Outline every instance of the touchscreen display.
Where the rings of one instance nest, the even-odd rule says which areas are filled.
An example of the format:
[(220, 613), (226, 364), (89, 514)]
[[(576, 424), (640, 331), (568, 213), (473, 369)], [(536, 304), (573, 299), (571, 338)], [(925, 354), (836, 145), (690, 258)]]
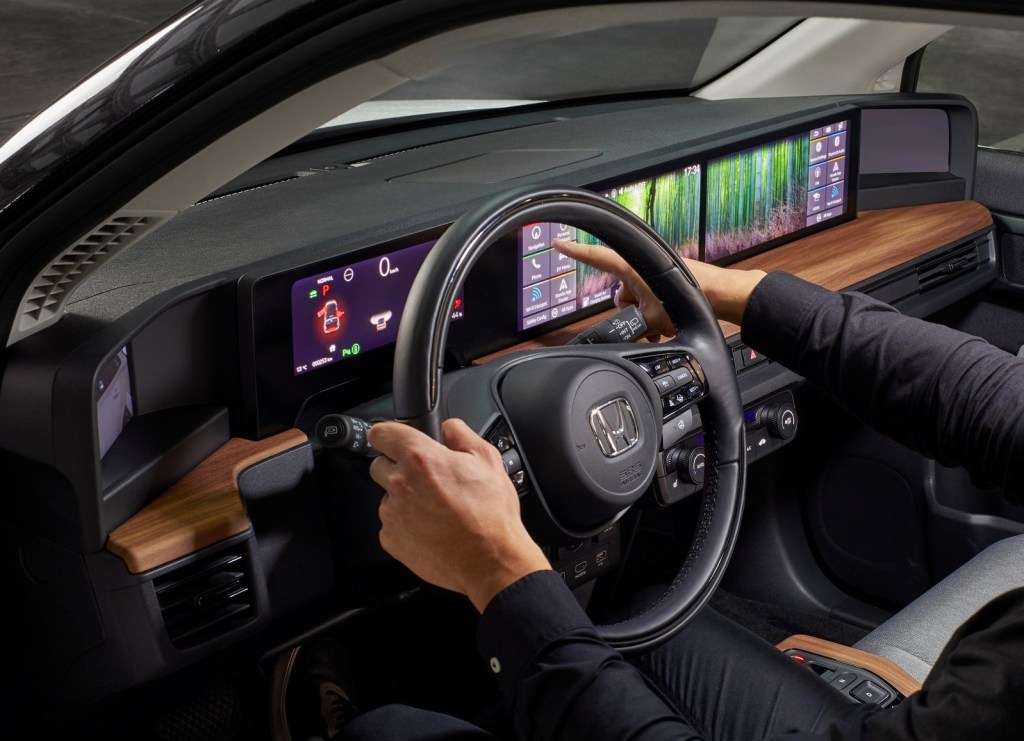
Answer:
[[(520, 300), (519, 329), (524, 330), (566, 316), (612, 297), (617, 287), (617, 278), (560, 254), (550, 246), (555, 238), (599, 245), (599, 240), (587, 233), (564, 224), (534, 223), (521, 228), (519, 236), (520, 254)], [(681, 256), (696, 258), (699, 253), (701, 195), (701, 170), (698, 164), (655, 177), (604, 191), (602, 195), (617, 202), (650, 224)]]
[(732, 257), (746, 250), (845, 214), (848, 206), (848, 120), (842, 120), (793, 136), (709, 161), (707, 168), (707, 214), (704, 259), (710, 262)]
[(97, 428), (100, 457), (104, 456), (119, 436), (134, 414), (128, 359), (128, 350), (126, 346), (120, 350), (104, 367), (99, 376), (96, 391), (97, 398), (96, 405)]
[[(291, 296), (294, 375), (298, 375), (395, 342), (405, 303), (417, 273), (436, 240), (416, 245), (296, 281), (292, 285)], [(458, 319), (464, 315), (464, 298), (460, 295), (453, 304), (451, 318)]]

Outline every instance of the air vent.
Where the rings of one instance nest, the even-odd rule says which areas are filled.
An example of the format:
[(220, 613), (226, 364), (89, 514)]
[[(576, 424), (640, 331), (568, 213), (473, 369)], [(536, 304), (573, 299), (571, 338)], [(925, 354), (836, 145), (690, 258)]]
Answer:
[(908, 266), (889, 271), (880, 278), (864, 286), (862, 290), (880, 301), (896, 305), (913, 298), (918, 297), (942, 285), (975, 271), (989, 260), (989, 234), (970, 241), (960, 243)]
[(22, 298), (17, 320), (8, 339), (8, 346), (50, 325), (59, 319), (70, 296), (86, 277), (109, 259), (172, 216), (172, 212), (121, 212), (98, 227), (60, 255), (38, 274)]
[(950, 249), (936, 256), (920, 262), (915, 265), (919, 286), (919, 291), (923, 293), (978, 268), (981, 263), (978, 249), (983, 249), (987, 244), (988, 237), (986, 236)]
[(154, 580), (154, 585), (167, 632), (173, 646), (180, 648), (189, 648), (227, 633), (247, 622), (255, 616), (255, 596), (252, 591), (247, 555), (240, 548), (224, 553), (219, 553), (171, 572)]

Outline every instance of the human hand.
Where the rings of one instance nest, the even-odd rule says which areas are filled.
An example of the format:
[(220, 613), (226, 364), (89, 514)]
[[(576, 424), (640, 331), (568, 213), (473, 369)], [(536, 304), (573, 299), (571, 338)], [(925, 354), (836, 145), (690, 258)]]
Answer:
[(521, 522), (518, 496), (504, 469), (498, 450), (474, 433), (462, 420), (450, 419), (443, 423), (444, 446), (413, 427), (389, 421), (373, 425), (367, 440), (381, 455), (370, 466), (371, 477), (387, 491), (379, 507), (381, 523), (380, 541), (383, 548), (425, 581), (466, 595), (481, 613), (496, 594), (525, 575), (551, 567)]
[(619, 254), (607, 247), (596, 245), (586, 245), (571, 241), (555, 239), (552, 243), (553, 248), (567, 256), (603, 271), (613, 274), (620, 280), (621, 286), (614, 298), (615, 304), (619, 309), (633, 304), (639, 309), (649, 330), (648, 339), (656, 340), (663, 336), (675, 336), (676, 330), (662, 304), (640, 276)]
[[(640, 276), (622, 257), (608, 247), (597, 245), (587, 245), (561, 240), (554, 240), (553, 247), (561, 253), (599, 269), (616, 275), (623, 285), (615, 298), (616, 306), (636, 305), (653, 333), (668, 336), (675, 334), (675, 329), (664, 307)], [(767, 275), (763, 271), (724, 268), (690, 259), (683, 260), (705, 294), (712, 309), (718, 318), (740, 325), (747, 302), (755, 287)]]

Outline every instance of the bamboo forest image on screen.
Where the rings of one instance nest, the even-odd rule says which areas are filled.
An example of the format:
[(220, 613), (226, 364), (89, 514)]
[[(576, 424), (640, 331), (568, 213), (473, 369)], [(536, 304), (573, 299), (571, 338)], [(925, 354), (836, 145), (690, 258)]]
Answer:
[[(690, 166), (652, 178), (606, 191), (604, 195), (634, 213), (654, 228), (681, 257), (697, 259), (699, 255), (701, 192), (701, 170), (699, 164)], [(602, 290), (610, 288), (616, 279), (608, 274), (578, 262), (578, 295), (587, 297), (601, 294)], [(576, 238), (580, 243), (599, 244), (600, 240), (580, 230)]]
[(707, 176), (707, 227), (704, 259), (709, 262), (721, 259), (796, 231), (806, 226), (808, 174), (810, 154), (809, 137), (804, 133), (709, 162)]

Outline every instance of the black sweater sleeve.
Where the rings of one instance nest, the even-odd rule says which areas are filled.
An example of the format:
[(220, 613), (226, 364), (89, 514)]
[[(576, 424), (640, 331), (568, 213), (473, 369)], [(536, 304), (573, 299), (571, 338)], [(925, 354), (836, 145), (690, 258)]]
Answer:
[(978, 479), (1002, 486), (1007, 495), (1021, 503), (1024, 496), (1024, 361), (969, 335), (938, 325), (904, 316), (891, 307), (858, 293), (833, 293), (785, 273), (771, 273), (757, 286), (745, 310), (742, 329), (744, 342), (800, 374), (853, 415), (896, 440), (946, 465), (961, 464)]

